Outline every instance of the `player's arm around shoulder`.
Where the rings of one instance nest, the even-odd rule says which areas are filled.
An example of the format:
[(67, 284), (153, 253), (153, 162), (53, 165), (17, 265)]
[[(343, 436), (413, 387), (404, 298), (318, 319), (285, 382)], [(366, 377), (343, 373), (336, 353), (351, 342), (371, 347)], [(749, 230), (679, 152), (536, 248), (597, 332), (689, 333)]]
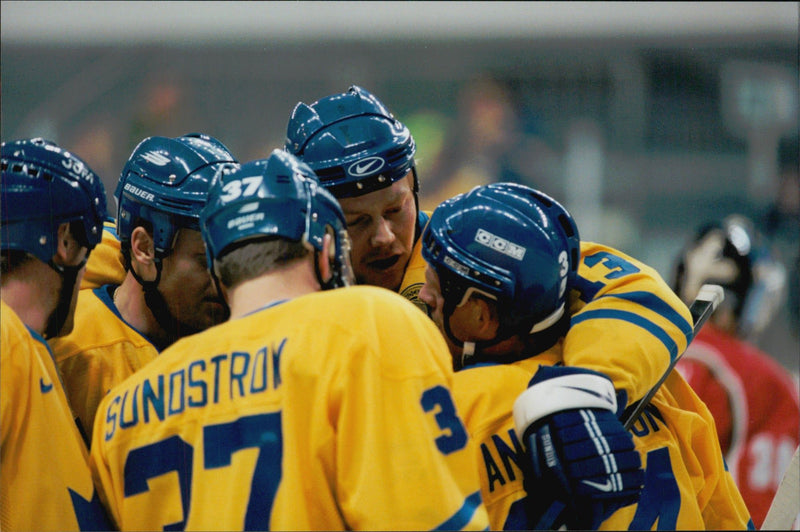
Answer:
[(617, 390), (626, 392), (628, 404), (641, 397), (659, 380), (670, 364), (686, 347), (691, 337), (692, 321), (688, 308), (671, 289), (657, 271), (638, 260), (610, 247), (590, 242), (581, 242), (581, 257), (576, 284), (570, 298), (571, 326), (564, 343), (564, 361), (566, 365), (592, 369), (608, 375)]

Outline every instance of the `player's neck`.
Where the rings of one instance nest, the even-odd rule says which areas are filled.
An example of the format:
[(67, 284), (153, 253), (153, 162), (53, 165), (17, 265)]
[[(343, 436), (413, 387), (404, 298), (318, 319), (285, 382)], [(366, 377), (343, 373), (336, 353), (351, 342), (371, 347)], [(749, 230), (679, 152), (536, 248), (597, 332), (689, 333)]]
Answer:
[(5, 275), (0, 293), (2, 299), (18, 316), (25, 325), (43, 336), (50, 314), (58, 302), (58, 274), (50, 267), (39, 261), (29, 261), (17, 272)]
[(164, 335), (163, 330), (145, 302), (144, 290), (129, 271), (124, 281), (113, 293), (113, 301), (119, 313), (125, 321), (142, 334), (151, 339), (161, 339)]
[(309, 293), (318, 291), (320, 287), (309, 261), (301, 261), (291, 263), (282, 268), (241, 283), (228, 291), (228, 301), (231, 312), (230, 319), (236, 319), (264, 307), (268, 303), (279, 300), (292, 299)]

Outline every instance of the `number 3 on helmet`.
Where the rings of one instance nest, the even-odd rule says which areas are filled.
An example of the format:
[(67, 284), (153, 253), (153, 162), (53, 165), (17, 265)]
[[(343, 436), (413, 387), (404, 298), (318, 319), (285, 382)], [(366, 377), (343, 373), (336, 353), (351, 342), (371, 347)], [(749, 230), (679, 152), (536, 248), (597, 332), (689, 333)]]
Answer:
[(508, 334), (530, 334), (544, 330), (558, 322), (565, 312), (568, 289), (574, 285), (580, 254), (580, 240), (576, 224), (567, 211), (557, 202), (539, 191), (515, 183), (498, 183), (478, 187), (446, 201), (436, 208), (423, 236), (423, 256), (438, 274), (445, 300), (452, 310), (474, 290), (496, 300), (501, 313), (501, 325)]

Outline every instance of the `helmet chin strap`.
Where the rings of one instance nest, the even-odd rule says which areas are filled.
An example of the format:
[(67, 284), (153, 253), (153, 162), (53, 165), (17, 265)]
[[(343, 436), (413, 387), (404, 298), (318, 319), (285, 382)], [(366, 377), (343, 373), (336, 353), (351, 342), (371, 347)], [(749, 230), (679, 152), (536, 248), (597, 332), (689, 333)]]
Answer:
[(345, 286), (345, 283), (339, 268), (335, 262), (331, 261), (331, 277), (327, 281), (323, 281), (318, 262), (321, 260), (327, 260), (318, 249), (313, 252), (315, 256), (314, 267), (315, 275), (320, 286), (323, 291)]
[(419, 227), (419, 215), (420, 211), (419, 204), (419, 181), (415, 164), (411, 168), (413, 176), (413, 192), (415, 205), (416, 219), (416, 224), (414, 241), (416, 242), (420, 235), (422, 228)]
[(461, 362), (463, 368), (468, 365), (467, 361), (475, 355), (476, 343), (471, 341), (465, 341), (462, 345), (462, 353)]
[(221, 283), (217, 275), (213, 266), (210, 269), (210, 273), (216, 289), (219, 300), (224, 307), (225, 315), (229, 317), (230, 315), (230, 307), (226, 299), (223, 294)]
[(67, 320), (69, 313), (78, 274), (85, 265), (88, 260), (88, 252), (86, 256), (80, 264), (73, 266), (69, 266), (59, 265), (50, 260), (47, 264), (59, 274), (62, 280), (62, 284), (59, 293), (59, 298), (56, 306), (49, 316), (45, 327), (44, 336), (45, 339), (57, 337), (63, 328)]
[[(450, 326), (450, 319), (456, 305), (446, 305), (443, 311), (444, 317), (444, 329), (447, 336), (452, 343), (462, 349), (461, 362), (462, 368), (484, 362), (506, 364), (531, 357), (549, 348), (557, 342), (558, 338), (564, 334), (569, 323), (569, 316), (563, 313), (563, 307), (541, 322), (548, 324), (543, 328), (533, 327), (533, 331), (529, 326), (509, 325), (507, 321), (503, 319), (494, 338), (486, 341), (463, 341), (457, 338), (453, 333)], [(539, 350), (535, 352), (524, 351), (517, 353), (502, 355), (498, 354), (490, 355), (485, 353), (484, 350), (510, 338), (515, 335), (521, 335), (534, 338)]]

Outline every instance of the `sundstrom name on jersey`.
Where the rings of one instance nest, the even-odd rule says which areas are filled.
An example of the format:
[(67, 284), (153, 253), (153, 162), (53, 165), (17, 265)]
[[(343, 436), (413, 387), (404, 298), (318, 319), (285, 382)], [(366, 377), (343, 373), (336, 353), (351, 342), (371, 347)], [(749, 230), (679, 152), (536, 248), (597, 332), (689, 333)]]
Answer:
[(115, 395), (109, 404), (105, 414), (105, 441), (110, 440), (117, 431), (131, 428), (139, 424), (156, 423), (189, 410), (202, 408), (220, 403), (233, 401), (240, 398), (276, 390), (281, 386), (280, 359), (288, 340), (284, 338), (270, 346), (264, 346), (254, 351), (237, 351), (216, 354), (194, 360), (168, 374), (160, 374), (145, 378), (133, 387)]
[(127, 182), (124, 186), (124, 190), (130, 193), (147, 201), (153, 201), (155, 197), (154, 194), (141, 189)]

